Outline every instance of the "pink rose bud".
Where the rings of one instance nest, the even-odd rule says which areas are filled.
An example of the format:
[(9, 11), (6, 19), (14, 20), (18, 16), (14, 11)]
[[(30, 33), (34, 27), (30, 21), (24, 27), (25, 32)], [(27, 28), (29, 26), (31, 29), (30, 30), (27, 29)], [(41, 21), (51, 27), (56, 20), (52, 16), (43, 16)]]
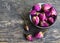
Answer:
[(52, 7), (51, 10), (51, 15), (55, 15), (56, 17), (57, 14), (56, 9)]
[(32, 35), (27, 35), (26, 39), (27, 37), (27, 40), (32, 41), (33, 40)]
[(35, 10), (31, 10), (30, 13), (32, 15), (36, 15), (36, 11)]
[(43, 4), (43, 7), (44, 11), (48, 11), (52, 6), (51, 4)]
[(50, 25), (45, 21), (41, 21), (41, 26), (44, 27), (48, 27)]
[(43, 34), (44, 33), (41, 32), (37, 33), (35, 37), (39, 39), (39, 38), (43, 38)]
[(33, 23), (36, 25), (38, 25), (39, 21), (39, 17), (38, 16), (34, 16), (32, 19)]
[(50, 11), (46, 11), (45, 14), (47, 17), (51, 16)]
[(54, 19), (51, 17), (47, 20), (49, 20), (49, 22), (54, 23)]
[(39, 13), (39, 18), (41, 21), (46, 20), (47, 20), (45, 13), (41, 13), (40, 15)]
[(41, 9), (41, 4), (39, 3), (35, 5), (34, 8), (36, 11), (40, 11)]

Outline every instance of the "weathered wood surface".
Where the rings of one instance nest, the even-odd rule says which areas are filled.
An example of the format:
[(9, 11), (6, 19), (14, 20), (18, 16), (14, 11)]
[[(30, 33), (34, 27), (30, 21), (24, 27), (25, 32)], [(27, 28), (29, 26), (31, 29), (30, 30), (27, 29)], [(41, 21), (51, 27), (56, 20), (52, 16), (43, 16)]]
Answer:
[[(60, 0), (0, 0), (0, 40), (1, 42), (0, 43), (60, 43)], [(54, 24), (49, 30), (46, 34), (46, 36), (41, 40), (36, 40), (32, 42), (26, 41), (23, 36), (23, 30), (24, 32), (23, 27), (23, 21), (21, 17), (19, 16), (24, 14), (22, 13), (26, 13), (23, 11), (26, 11), (27, 14), (29, 10), (33, 5), (37, 3), (40, 3), (38, 2), (43, 3), (49, 3), (53, 4), (53, 6), (57, 9), (58, 15), (56, 22)], [(28, 9), (28, 10), (24, 10), (27, 9)]]

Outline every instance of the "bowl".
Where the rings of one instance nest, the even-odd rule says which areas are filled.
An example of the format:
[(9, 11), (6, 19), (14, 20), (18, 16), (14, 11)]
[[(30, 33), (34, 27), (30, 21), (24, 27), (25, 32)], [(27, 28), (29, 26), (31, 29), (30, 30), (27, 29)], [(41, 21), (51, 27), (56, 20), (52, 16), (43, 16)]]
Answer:
[[(33, 24), (32, 17), (31, 13), (29, 13), (29, 18), (33, 25), (39, 28), (45, 29), (46, 27), (46, 29), (51, 27), (51, 25), (52, 27), (55, 22), (57, 17), (57, 15), (56, 16), (54, 15), (55, 18), (53, 23), (50, 25), (45, 27), (45, 26), (34, 25), (36, 24), (34, 22)], [(45, 4), (50, 4), (48, 3), (36, 3), (38, 4), (42, 5), (41, 6)], [(35, 9), (31, 9), (30, 11), (34, 10)], [(55, 8), (56, 14), (58, 13), (57, 12)], [(50, 16), (47, 18), (47, 22), (48, 20), (48, 19)], [(37, 15), (32, 15), (35, 16), (39, 16)], [(54, 8), (53, 5), (52, 7)], [(35, 5), (34, 4), (34, 6), (35, 6)], [(46, 9), (47, 9), (47, 8), (46, 7)], [(38, 12), (38, 11), (37, 10), (37, 12)], [(41, 12), (40, 11), (40, 13), (41, 13)]]

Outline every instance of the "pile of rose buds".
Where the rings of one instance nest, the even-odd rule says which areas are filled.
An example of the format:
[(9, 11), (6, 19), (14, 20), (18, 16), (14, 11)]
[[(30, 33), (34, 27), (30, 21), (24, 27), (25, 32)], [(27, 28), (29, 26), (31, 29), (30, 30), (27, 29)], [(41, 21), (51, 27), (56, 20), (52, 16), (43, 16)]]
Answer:
[(55, 22), (57, 15), (56, 9), (50, 4), (46, 3), (45, 4), (37, 3), (39, 4), (35, 4), (32, 8), (30, 12), (31, 17), (31, 21), (32, 21), (34, 25), (42, 27), (49, 27), (50, 26)]

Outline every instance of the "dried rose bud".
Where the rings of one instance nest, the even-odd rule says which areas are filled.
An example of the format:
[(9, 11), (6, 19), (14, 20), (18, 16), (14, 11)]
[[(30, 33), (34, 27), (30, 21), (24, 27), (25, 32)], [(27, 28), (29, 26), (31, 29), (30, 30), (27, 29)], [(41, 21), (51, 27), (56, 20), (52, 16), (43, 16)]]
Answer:
[(38, 16), (34, 16), (32, 19), (33, 22), (36, 26), (39, 22), (39, 17)]
[(47, 20), (49, 20), (49, 22), (54, 23), (54, 19), (51, 17)]
[(31, 10), (30, 13), (32, 15), (36, 15), (36, 11), (35, 10)]
[(39, 15), (39, 19), (42, 21), (47, 20), (45, 13), (40, 13)]
[(36, 12), (37, 17), (40, 13), (38, 12)]
[(57, 14), (56, 9), (52, 7), (51, 9), (51, 13), (50, 11), (51, 15), (55, 15), (56, 17)]
[(41, 9), (41, 4), (39, 3), (35, 5), (34, 8), (36, 11), (40, 11)]
[(33, 39), (31, 34), (29, 35), (27, 35), (26, 39), (30, 41), (34, 40)]
[(27, 25), (25, 25), (25, 30), (28, 31), (29, 31), (29, 26)]
[(45, 13), (46, 17), (47, 17), (51, 16), (50, 11), (46, 11)]
[(43, 38), (43, 34), (44, 33), (40, 32), (38, 33), (37, 33), (35, 37), (38, 38)]
[(48, 27), (50, 25), (45, 21), (41, 21), (41, 24), (39, 24), (43, 27)]
[(44, 11), (48, 11), (52, 6), (53, 5), (46, 3), (48, 4), (43, 4), (43, 9)]

